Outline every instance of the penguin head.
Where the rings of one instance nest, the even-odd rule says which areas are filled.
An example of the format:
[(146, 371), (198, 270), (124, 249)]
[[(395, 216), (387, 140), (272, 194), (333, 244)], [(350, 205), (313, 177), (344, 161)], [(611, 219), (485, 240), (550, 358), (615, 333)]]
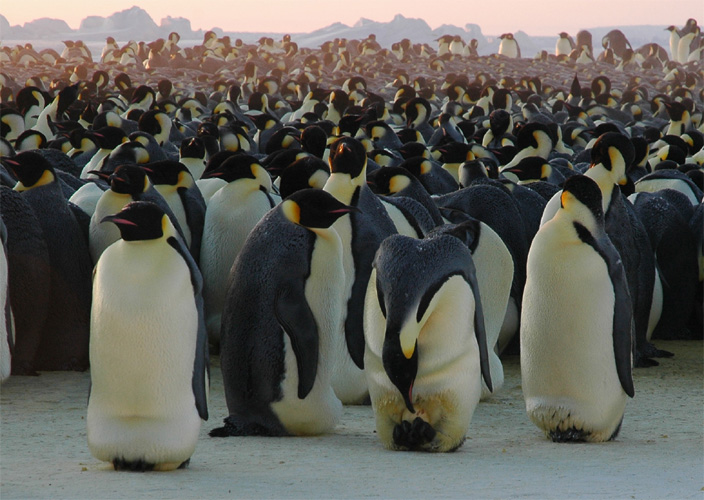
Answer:
[(522, 159), (516, 166), (507, 169), (501, 172), (503, 173), (510, 172), (517, 176), (520, 181), (528, 181), (547, 180), (550, 174), (552, 168), (546, 160), (538, 156), (531, 156)]
[(142, 167), (154, 185), (169, 185), (178, 188), (188, 188), (194, 185), (192, 176), (185, 165), (181, 162), (170, 160), (164, 160), (150, 163)]
[(214, 168), (207, 168), (201, 177), (202, 179), (211, 178), (219, 178), (224, 180), (229, 183), (241, 180), (247, 180), (254, 181), (253, 185), (253, 189), (259, 189), (268, 192), (271, 190), (271, 178), (269, 174), (254, 156), (243, 154), (234, 154), (223, 161)]
[(171, 224), (167, 215), (155, 203), (138, 201), (129, 203), (118, 213), (104, 217), (101, 222), (112, 222), (117, 226), (121, 234), (122, 239), (126, 241), (138, 241), (159, 239), (170, 232), (168, 228)]
[(4, 158), (3, 162), (14, 174), (18, 181), (14, 188), (15, 191), (24, 191), (49, 184), (56, 181), (56, 176), (53, 168), (50, 162), (39, 153), (32, 151), (26, 151), (18, 154), (12, 158)]
[(108, 125), (95, 130), (94, 134), (97, 139), (99, 146), (103, 149), (114, 149), (121, 144), (128, 141), (127, 135), (124, 130), (115, 126)]
[(320, 189), (310, 188), (297, 191), (292, 194), (281, 203), (281, 209), (285, 217), (290, 221), (294, 223), (311, 229), (316, 228), (329, 228), (337, 219), (350, 212), (357, 209), (344, 204), (328, 193)]
[(574, 175), (568, 179), (564, 184), (562, 193), (560, 199), (562, 210), (569, 214), (573, 221), (585, 228), (593, 235), (599, 234), (603, 232), (604, 220), (604, 214), (602, 206), (602, 195), (598, 185), (595, 181), (590, 178), (583, 175)]
[(206, 155), (206, 151), (205, 146), (202, 140), (198, 137), (191, 137), (182, 140), (180, 147), (179, 152), (181, 158), (188, 158), (205, 159)]
[(601, 165), (612, 174), (614, 178), (614, 182), (620, 184), (626, 182), (626, 169), (632, 165), (635, 158), (635, 150), (633, 145), (627, 136), (616, 132), (608, 132), (601, 135), (595, 142), (591, 151), (591, 168), (597, 165)]
[(283, 200), (295, 192), (302, 189), (313, 188), (317, 188), (322, 189), (330, 176), (330, 173), (326, 163), (321, 159), (312, 155), (308, 155), (295, 160), (286, 167), (281, 172), (279, 176), (279, 193)]
[[(114, 171), (108, 178), (111, 190), (116, 193), (129, 195), (133, 196), (147, 191), (150, 185), (149, 180), (145, 171), (137, 165), (124, 164), (117, 167)], [(92, 172), (99, 176), (101, 176), (101, 172)]]
[(392, 195), (397, 193), (410, 186), (414, 179), (406, 168), (389, 166), (389, 167), (380, 168), (369, 175), (368, 182), (375, 193), (383, 195)]
[(338, 173), (349, 174), (352, 179), (359, 177), (365, 170), (367, 163), (366, 149), (361, 142), (351, 137), (342, 137), (331, 144), (329, 160), (330, 170), (333, 174)]

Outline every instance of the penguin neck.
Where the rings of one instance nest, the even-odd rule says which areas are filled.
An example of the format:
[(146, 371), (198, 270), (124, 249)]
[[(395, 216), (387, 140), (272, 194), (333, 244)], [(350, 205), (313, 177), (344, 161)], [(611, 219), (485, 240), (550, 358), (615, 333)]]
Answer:
[(615, 185), (611, 174), (600, 164), (588, 169), (585, 173), (585, 176), (589, 177), (596, 182), (599, 187), (602, 194), (602, 206), (604, 213), (607, 213), (610, 203)]
[(362, 188), (364, 180), (366, 177), (366, 166), (357, 178), (352, 178), (350, 174), (337, 172), (331, 174), (323, 189), (334, 196), (343, 203), (349, 205), (357, 192)]

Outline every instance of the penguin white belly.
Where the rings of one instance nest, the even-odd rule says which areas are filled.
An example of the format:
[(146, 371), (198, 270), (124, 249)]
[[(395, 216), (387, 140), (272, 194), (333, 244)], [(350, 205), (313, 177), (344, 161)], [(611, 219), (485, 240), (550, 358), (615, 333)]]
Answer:
[(565, 431), (573, 428), (586, 434), (584, 438), (589, 441), (606, 441), (614, 434), (621, 422), (626, 404), (626, 395), (621, 386), (616, 369), (613, 341), (614, 290), (604, 261), (589, 245), (583, 244), (560, 247), (550, 243), (549, 230), (536, 236), (528, 256), (527, 279), (523, 298), (521, 320), (521, 360), (522, 384), (527, 412), (532, 421), (548, 435), (552, 431)]
[(282, 424), (292, 435), (315, 435), (331, 431), (340, 419), (342, 412), (342, 404), (332, 389), (331, 380), (337, 352), (344, 347), (339, 333), (343, 327), (343, 312), (345, 306), (343, 280), (342, 251), (340, 239), (333, 229), (316, 229), (317, 236), (311, 259), (310, 274), (305, 286), (305, 297), (317, 323), (319, 339), (318, 367), (315, 381), (312, 389), (305, 399), (298, 399), (298, 376), (296, 359), (288, 335), (284, 334), (285, 362), (285, 376), (282, 389), (283, 399), (270, 405)]
[(99, 170), (102, 162), (111, 152), (111, 149), (101, 148), (93, 155), (88, 163), (84, 167), (79, 178), (84, 179), (96, 179), (97, 177), (93, 174), (88, 173), (92, 170)]
[(89, 249), (93, 263), (97, 263), (99, 258), (105, 249), (120, 239), (120, 233), (118, 228), (114, 224), (101, 222), (104, 217), (118, 213), (127, 204), (132, 200), (131, 195), (117, 193), (111, 190), (106, 190), (102, 195), (97, 203), (89, 224)]
[(454, 276), (447, 280), (431, 301), (429, 307), (432, 311), (417, 340), (418, 370), (412, 389), (415, 414), (410, 413), (399, 390), (390, 380), (383, 366), (382, 356), (386, 325), (386, 321), (379, 308), (376, 290), (376, 271), (373, 269), (366, 297), (365, 318), (365, 370), (373, 409), (375, 413), (377, 433), (384, 446), (390, 449), (397, 449), (393, 437), (394, 427), (405, 420), (411, 421), (418, 416), (427, 422), (438, 432), (428, 447), (428, 451), (451, 451), (463, 443), (482, 390), (478, 343), (473, 328), (475, 301), (468, 284), (459, 276)]
[(442, 169), (450, 173), (455, 180), (455, 181), (459, 183), (460, 182), (459, 175), (459, 170), (461, 163), (443, 163), (442, 165)]
[[(196, 446), (201, 423), (196, 407), (192, 386), (198, 315), (188, 268), (176, 251), (173, 258), (165, 258), (163, 249), (150, 247), (148, 243), (130, 246), (121, 241), (107, 249), (96, 268), (91, 319), (90, 357), (91, 365), (91, 387), (87, 416), (87, 437), (91, 454), (105, 462), (121, 458), (131, 461), (140, 460), (156, 464), (158, 468), (174, 468), (190, 458)], [(158, 294), (154, 289), (155, 280), (159, 282)]]
[(352, 228), (350, 216), (346, 215), (337, 220), (332, 226), (339, 235), (342, 247), (342, 262), (344, 274), (344, 289), (343, 321), (339, 330), (338, 336), (340, 340), (332, 383), (336, 396), (345, 404), (361, 404), (367, 396), (368, 392), (364, 371), (355, 364), (348, 351), (345, 334), (344, 322), (347, 312), (347, 304), (352, 292), (352, 286), (355, 275), (355, 270), (351, 247)]
[(97, 186), (96, 184), (91, 182), (83, 185), (77, 190), (73, 194), (68, 200), (83, 210), (88, 216), (92, 216), (95, 211), (98, 202), (104, 191)]
[(419, 235), (400, 210), (395, 206), (382, 200), (382, 203), (393, 223), (398, 233), (404, 235), (414, 238), (419, 238)]
[(195, 181), (197, 186), (201, 192), (206, 203), (208, 204), (213, 195), (219, 190), (223, 187), (227, 185), (227, 182), (222, 179), (214, 178), (209, 178), (205, 179), (199, 179)]
[(204, 282), (203, 293), (208, 334), (212, 343), (219, 343), (222, 313), (228, 288), (230, 270), (246, 239), (253, 228), (271, 207), (265, 194), (259, 190), (249, 194), (241, 193), (235, 182), (228, 185), (213, 196), (206, 212), (201, 246), (200, 263)]
[[(496, 352), (497, 345), (507, 311), (514, 270), (513, 262), (510, 252), (497, 233), (484, 223), (481, 224), (480, 240), (472, 256), (474, 262), (484, 318), (491, 378), (494, 394), (503, 386), (504, 376), (502, 364)], [(491, 393), (482, 380), (482, 398), (488, 397)]]
[[(13, 325), (12, 318), (7, 318), (6, 314), (11, 314), (10, 309), (5, 307), (8, 299), (8, 264), (7, 257), (2, 244), (0, 244), (0, 381), (4, 381), (10, 376), (11, 368), (11, 358), (10, 339), (14, 339)], [(8, 332), (8, 324), (10, 330)]]

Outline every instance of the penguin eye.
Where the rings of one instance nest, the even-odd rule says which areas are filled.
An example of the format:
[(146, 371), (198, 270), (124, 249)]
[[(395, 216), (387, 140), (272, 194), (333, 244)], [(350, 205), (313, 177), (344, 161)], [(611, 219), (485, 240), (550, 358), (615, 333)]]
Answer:
[(376, 287), (378, 302), (383, 316), (386, 318), (386, 311), (384, 299), (382, 291), (380, 285), (378, 278), (376, 282)]

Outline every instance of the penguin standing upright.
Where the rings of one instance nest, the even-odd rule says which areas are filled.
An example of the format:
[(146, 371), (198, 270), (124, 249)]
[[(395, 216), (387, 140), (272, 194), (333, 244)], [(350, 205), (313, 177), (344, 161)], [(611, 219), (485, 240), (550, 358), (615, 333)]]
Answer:
[(634, 395), (632, 375), (632, 315), (626, 276), (618, 253), (605, 232), (601, 192), (596, 182), (586, 176), (576, 175), (567, 180), (560, 198), (560, 208), (553, 218), (543, 225), (534, 239), (528, 257), (527, 279), (523, 299), (520, 330), (522, 385), (528, 416), (552, 441), (605, 441), (614, 439), (620, 430), (627, 398)]
[(500, 36), (501, 41), (499, 47), (498, 54), (503, 55), (510, 58), (521, 58), (521, 54), (520, 47), (517, 41), (512, 33), (505, 33)]
[(164, 160), (157, 162), (149, 163), (143, 167), (157, 191), (162, 195), (172, 210), (178, 221), (189, 250), (197, 263), (199, 259), (206, 206), (205, 201), (190, 172), (184, 164), (176, 161)]
[(187, 465), (196, 446), (202, 419), (207, 420), (208, 355), (201, 296), (202, 279), (196, 265), (166, 214), (154, 204), (147, 202), (133, 202), (116, 214), (103, 219), (118, 226), (122, 239), (107, 248), (95, 268), (90, 346), (91, 384), (87, 413), (87, 439), (91, 453), (100, 460), (111, 462), (116, 470), (170, 470)]
[(14, 189), (19, 192), (32, 208), (39, 222), (48, 251), (50, 268), (49, 308), (34, 363), (34, 370), (85, 370), (88, 366), (89, 319), (91, 304), (91, 278), (92, 266), (85, 233), (63, 193), (53, 166), (39, 153), (30, 151), (21, 153), (13, 158), (5, 158), (4, 163), (12, 169), (19, 180)]
[(378, 435), (385, 447), (396, 450), (453, 451), (462, 445), (474, 410), (480, 398), (482, 376), (491, 391), (488, 355), (480, 295), (471, 255), (468, 248), (456, 238), (449, 235), (439, 235), (419, 241), (402, 235), (393, 235), (383, 241), (375, 258), (366, 296), (365, 321), (365, 369)]
[(204, 280), (204, 294), (206, 317), (206, 324), (210, 343), (215, 346), (219, 345), (222, 312), (227, 291), (229, 272), (250, 231), (275, 204), (269, 194), (272, 184), (268, 172), (259, 164), (257, 159), (249, 155), (237, 154), (227, 159), (217, 168), (204, 173), (205, 178), (214, 177), (228, 182), (210, 198), (206, 212), (201, 243), (200, 264)]
[(221, 339), (221, 364), (226, 399), (229, 413), (224, 426), (211, 432), (211, 436), (248, 435), (307, 435), (324, 433), (332, 429), (341, 415), (342, 407), (331, 386), (332, 373), (342, 341), (341, 335), (345, 297), (341, 240), (331, 225), (352, 209), (322, 190), (309, 188), (297, 191), (268, 213), (253, 229), (232, 268), (223, 316)]
[(336, 395), (345, 404), (361, 404), (366, 398), (368, 393), (364, 376), (364, 333), (363, 322), (364, 302), (374, 254), (383, 240), (390, 235), (396, 233), (395, 227), (381, 202), (366, 184), (367, 157), (363, 145), (354, 138), (342, 137), (331, 144), (329, 160), (331, 175), (323, 188), (343, 203), (359, 209), (340, 218), (333, 226), (340, 236), (343, 248), (343, 265), (345, 273), (346, 307), (343, 333), (346, 346), (341, 356), (333, 382)]

